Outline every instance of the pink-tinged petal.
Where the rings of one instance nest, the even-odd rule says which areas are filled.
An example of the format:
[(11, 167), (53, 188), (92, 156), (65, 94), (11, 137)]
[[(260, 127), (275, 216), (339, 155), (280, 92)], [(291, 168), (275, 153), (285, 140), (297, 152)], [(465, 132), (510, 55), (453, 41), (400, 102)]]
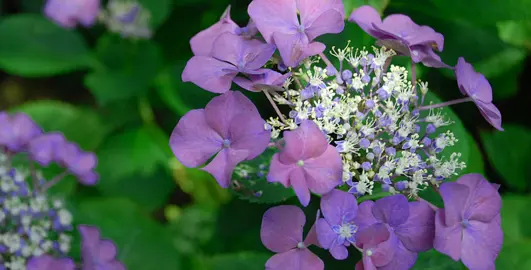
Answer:
[(317, 237), (319, 242), (322, 247), (323, 248), (328, 250), (329, 249), (335, 245), (338, 235), (332, 229), (330, 225), (324, 218), (319, 218), (316, 223)]
[(56, 0), (48, 0), (44, 8), (44, 13), (47, 17), (51, 19), (61, 26), (65, 28), (72, 28), (76, 27), (77, 23), (76, 17), (78, 10), (77, 4), (72, 1)]
[(204, 108), (190, 111), (182, 117), (176, 127), (173, 131), (170, 138), (170, 146), (174, 154), (181, 163), (187, 167), (197, 167), (203, 164), (214, 155), (222, 149), (222, 144), (223, 138), (210, 127), (206, 121)]
[(316, 223), (317, 225), (318, 216), (315, 222), (312, 226), (305, 239), (304, 238), (304, 243), (307, 247), (311, 245), (314, 245), (318, 247), (322, 248), (321, 244), (319, 242), (317, 232), (317, 228)]
[(274, 53), (277, 48), (273, 45), (264, 43), (258, 40), (246, 40), (243, 55), (242, 62), (245, 63), (243, 72), (247, 72), (256, 71), (261, 68), (270, 60)]
[(318, 157), (306, 160), (303, 167), (306, 174), (306, 180), (308, 188), (313, 192), (322, 195), (327, 193), (342, 183), (342, 161), (340, 155), (335, 147), (329, 145), (324, 153)]
[(494, 261), (495, 261), (502, 247), (503, 241), (503, 233), (500, 225), (496, 219), (491, 222), (487, 223), (476, 221), (470, 221), (469, 227), (464, 230), (463, 235), (461, 254), (461, 261), (470, 269), (495, 269)]
[(436, 212), (435, 221), (435, 229), (434, 248), (438, 251), (449, 256), (456, 261), (461, 257), (461, 243), (463, 235), (463, 229), (461, 225), (457, 223), (452, 226), (446, 226), (444, 209), (440, 209)]
[(239, 30), (239, 26), (233, 21), (230, 16), (230, 12), (231, 6), (229, 5), (223, 14), (218, 22), (206, 29), (200, 32), (191, 38), (190, 42), (191, 48), (195, 56), (210, 56), (213, 46), (215, 40), (222, 34), (226, 32), (235, 33)]
[(235, 117), (242, 114), (245, 115), (254, 116), (260, 119), (260, 115), (254, 104), (244, 95), (240, 92), (236, 91), (230, 91), (214, 98), (208, 103), (205, 109), (207, 123), (224, 139), (229, 139), (229, 130)]
[(353, 11), (350, 16), (348, 20), (357, 24), (366, 32), (370, 35), (374, 37), (380, 39), (386, 35), (381, 34), (378, 30), (374, 28), (374, 25), (380, 25), (382, 22), (380, 15), (377, 10), (372, 7), (368, 5), (366, 5), (358, 8)]
[(405, 223), (409, 216), (409, 206), (407, 198), (404, 195), (398, 194), (391, 196), (385, 197), (376, 201), (372, 209), (372, 213), (375, 218), (380, 221), (388, 224), (392, 227), (395, 228)]
[(102, 240), (99, 244), (98, 252), (97, 256), (100, 261), (110, 261), (114, 260), (114, 259), (117, 254), (117, 248), (115, 244), (112, 241), (108, 240)]
[(315, 255), (307, 249), (294, 249), (287, 252), (277, 254), (270, 258), (266, 263), (265, 269), (268, 270), (324, 270), (324, 264), (320, 258)]
[[(323, 215), (328, 222), (333, 225), (339, 225), (343, 222), (350, 222), (349, 218), (350, 219), (355, 217), (357, 213), (358, 208), (356, 198), (351, 194), (347, 192), (339, 190), (333, 190), (323, 196), (320, 203), (320, 208)], [(348, 216), (349, 219), (345, 220)]]
[(418, 254), (409, 250), (399, 241), (395, 251), (394, 256), (391, 262), (384, 266), (379, 267), (378, 270), (403, 270), (412, 268), (416, 261)]
[(502, 124), (502, 118), (501, 113), (495, 105), (491, 103), (483, 103), (480, 101), (475, 101), (476, 104), (480, 110), (480, 112), (483, 116), (492, 126), (501, 131), (503, 131)]
[(86, 27), (92, 26), (96, 21), (98, 17), (98, 15), (100, 11), (100, 0), (85, 0), (83, 1), (79, 1), (77, 2), (82, 2), (82, 4), (79, 9), (77, 16), (78, 19), (80, 23), (81, 24)]
[(356, 265), (355, 270), (377, 270), (376, 265), (375, 267), (370, 256), (365, 255), (365, 252), (364, 254), (361, 261), (359, 261)]
[(228, 148), (230, 149), (224, 149), (217, 154), (216, 156), (208, 165), (201, 169), (211, 174), (216, 180), (220, 186), (224, 188), (228, 188), (230, 184), (232, 177), (233, 171), (237, 164), (247, 159), (249, 155), (249, 150), (237, 150)]
[(364, 252), (364, 256), (368, 255), (370, 251), (370, 257), (374, 265), (378, 267), (384, 266), (390, 263), (394, 256), (395, 251), (399, 242), (392, 232), (391, 234), (386, 224), (378, 223), (360, 231), (356, 235), (356, 245), (361, 248), (362, 248)]
[(225, 62), (206, 56), (193, 56), (188, 62), (182, 74), (182, 82), (191, 82), (208, 91), (215, 93), (225, 93), (231, 88), (232, 81), (238, 72), (234, 66)]
[[(343, 16), (339, 11), (330, 9), (324, 12), (317, 18), (309, 24), (302, 23), (306, 26), (305, 32), (308, 36), (309, 40), (313, 40), (321, 35), (331, 33), (336, 34), (342, 32), (344, 28), (344, 21)], [(298, 0), (301, 1), (309, 1), (307, 0)]]
[(273, 37), (274, 43), (277, 47), (284, 64), (290, 67), (296, 67), (306, 56), (305, 51), (309, 45), (310, 41), (306, 35), (302, 33), (297, 32), (293, 33), (288, 33), (274, 32)]
[(95, 154), (93, 153), (80, 151), (77, 156), (77, 159), (73, 160), (69, 167), (69, 170), (75, 174), (80, 175), (82, 175), (91, 171), (97, 166), (97, 158)]
[(367, 228), (378, 222), (372, 213), (372, 209), (374, 205), (374, 202), (369, 200), (370, 201), (365, 201), (361, 203), (358, 207), (357, 214), (354, 220), (354, 223), (359, 227), (359, 231)]
[(445, 226), (452, 226), (459, 223), (463, 220), (464, 207), (470, 194), (470, 189), (465, 185), (460, 184), (455, 182), (448, 182), (442, 184), (440, 188), (440, 193), (445, 205)]
[(263, 153), (268, 146), (272, 133), (264, 128), (265, 122), (263, 119), (254, 115), (248, 115), (242, 114), (234, 117), (232, 124), (229, 130), (230, 144), (230, 149), (243, 150), (248, 150), (249, 152), (248, 160), (251, 160)]
[(295, 0), (254, 0), (249, 4), (248, 11), (249, 15), (264, 38), (269, 43), (273, 43), (273, 33), (295, 33), (299, 24), (297, 16), (297, 10)]
[(339, 13), (341, 20), (344, 20), (344, 6), (342, 0), (296, 0), (298, 10), (300, 14), (302, 24), (307, 28), (308, 28), (318, 20), (322, 17), (322, 14), (332, 10)]
[(298, 207), (291, 205), (283, 205), (269, 208), (263, 215), (260, 234), (261, 240), (265, 247), (272, 251), (277, 253), (289, 251), (291, 249), (296, 248), (298, 243), (302, 242), (303, 238), (303, 229), (306, 219), (303, 211)]
[(42, 166), (47, 166), (53, 161), (58, 160), (58, 149), (60, 149), (66, 141), (62, 133), (49, 133), (40, 136), (30, 141), (29, 146), (29, 153), (31, 158)]
[(409, 218), (405, 223), (395, 228), (395, 233), (399, 239), (407, 249), (416, 252), (422, 252), (430, 250), (433, 246), (433, 241), (435, 234), (435, 211), (425, 202), (409, 202)]
[(470, 190), (469, 198), (466, 205), (464, 205), (465, 210), (463, 218), (485, 222), (489, 222), (500, 213), (502, 202), (501, 197), (496, 189), (480, 174), (466, 174), (458, 179), (457, 183), (467, 186)]
[(97, 184), (97, 183), (99, 179), (99, 174), (95, 172), (91, 171), (85, 173), (76, 175), (76, 176), (81, 184), (89, 186)]
[(309, 120), (304, 120), (298, 128), (292, 131), (285, 131), (284, 134), (285, 145), (280, 154), (280, 160), (286, 164), (295, 163), (301, 160), (305, 160), (322, 156), (327, 149), (329, 145), (325, 135), (313, 121)]
[(289, 183), (293, 189), (300, 202), (303, 206), (307, 206), (309, 203), (311, 198), (311, 194), (307, 183), (309, 177), (308, 176), (304, 171), (304, 170), (300, 168), (296, 168), (291, 171), (289, 178)]
[(289, 178), (292, 170), (297, 168), (297, 164), (289, 164), (287, 165), (283, 163), (279, 160), (279, 155), (278, 153), (273, 155), (270, 166), (269, 171), (267, 176), (268, 182), (277, 182), (281, 183), (284, 187), (289, 187)]

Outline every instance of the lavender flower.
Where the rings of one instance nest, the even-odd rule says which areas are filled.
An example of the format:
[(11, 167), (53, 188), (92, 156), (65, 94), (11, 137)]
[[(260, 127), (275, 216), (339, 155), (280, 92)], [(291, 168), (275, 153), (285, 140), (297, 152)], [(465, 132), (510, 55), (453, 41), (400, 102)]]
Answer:
[(79, 225), (78, 229), (82, 237), (82, 246), (83, 270), (103, 269), (116, 270), (125, 270), (125, 266), (120, 262), (115, 259), (117, 252), (116, 244), (109, 240), (101, 239), (100, 231), (95, 227), (83, 225)]
[(240, 73), (247, 74), (262, 74), (265, 72), (259, 70), (271, 57), (275, 51), (275, 47), (261, 42), (257, 40), (248, 40), (234, 34), (227, 32), (220, 35), (214, 43), (210, 56), (194, 56), (188, 62), (182, 74), (182, 80), (185, 82), (192, 82), (204, 89), (216, 93), (224, 93), (228, 91), (234, 78)]
[(329, 250), (332, 255), (335, 259), (342, 260), (348, 258), (348, 251), (346, 247), (355, 244), (355, 235), (358, 228), (353, 221), (357, 213), (357, 202), (354, 196), (346, 192), (338, 190), (332, 190), (332, 191), (323, 196), (320, 203), (321, 205), (321, 211), (324, 217), (319, 219), (316, 223), (317, 234), (319, 242), (323, 248)]
[(319, 194), (326, 194), (341, 183), (342, 171), (342, 164), (340, 155), (334, 146), (329, 145), (324, 134), (313, 121), (304, 120), (298, 128), (293, 131), (288, 131), (284, 132), (285, 146), (280, 153), (275, 154), (272, 158), (272, 160), (267, 178), (269, 182), (279, 182), (286, 187), (292, 186), (302, 205), (307, 206), (310, 200), (310, 191)]
[(459, 87), (463, 95), (470, 97), (475, 104), (476, 104), (484, 118), (494, 127), (499, 130), (503, 131), (501, 124), (501, 113), (492, 102), (492, 89), (487, 79), (481, 74), (476, 72), (471, 64), (467, 63), (461, 56), (455, 68), (455, 72)]
[(67, 258), (55, 258), (51, 256), (47, 255), (43, 255), (32, 259), (28, 262), (26, 270), (75, 270), (76, 268), (75, 263), (71, 259)]
[[(309, 56), (315, 55), (320, 53), (325, 49), (325, 45), (319, 42), (313, 42), (314, 39), (326, 33), (338, 33), (342, 31), (344, 27), (344, 8), (341, 0), (255, 0), (248, 6), (248, 12), (261, 34), (268, 43), (276, 45), (285, 64), (288, 66), (294, 67), (298, 65), (300, 61)], [(300, 14), (300, 22), (297, 15)]]
[(47, 166), (51, 163), (55, 161), (59, 162), (60, 158), (58, 152), (67, 142), (63, 135), (60, 133), (47, 133), (49, 134), (44, 134), (32, 140), (29, 144), (28, 151), (32, 160), (36, 161), (38, 163), (42, 166)]
[(243, 77), (236, 77), (234, 80), (235, 83), (241, 87), (247, 90), (255, 92), (259, 92), (264, 90), (260, 88), (265, 85), (270, 86), (282, 87), (284, 83), (291, 75), (291, 73), (281, 74), (272, 70), (263, 69), (264, 73), (260, 74), (252, 75), (248, 75), (248, 79)]
[(56, 155), (59, 157), (58, 162), (68, 169), (68, 171), (74, 175), (82, 184), (87, 185), (94, 185), (97, 183), (99, 176), (94, 170), (97, 165), (97, 158), (94, 153), (82, 151), (76, 144), (70, 143), (65, 143), (55, 150), (57, 151)]
[(395, 255), (396, 251), (397, 239), (395, 235), (389, 231), (389, 228), (385, 225), (381, 223), (377, 223), (360, 231), (356, 235), (356, 245), (362, 252), (362, 260), (356, 264), (356, 270), (374, 270), (389, 269), (404, 270), (410, 268), (404, 268), (396, 264), (401, 258)]
[(495, 269), (494, 262), (501, 249), (503, 241), (503, 234), (500, 223), (501, 196), (497, 193), (497, 188), (492, 185), (479, 174), (467, 174), (458, 179), (457, 182), (443, 183), (439, 189), (445, 205), (445, 209), (439, 209), (436, 214), (435, 225), (436, 232), (434, 244), (435, 249), (442, 253), (446, 254), (456, 261), (460, 259), (470, 269)]
[(265, 121), (261, 117), (253, 103), (240, 92), (230, 91), (211, 100), (204, 109), (192, 110), (182, 117), (172, 134), (170, 140), (170, 145), (175, 155), (184, 166), (191, 167), (198, 167), (214, 156), (216, 157), (203, 169), (213, 175), (221, 186), (225, 188), (229, 186), (233, 169), (240, 162), (253, 159), (262, 153), (269, 143), (270, 131), (264, 129)]
[(427, 26), (420, 26), (414, 23), (408, 16), (400, 14), (394, 14), (389, 16), (382, 21), (378, 12), (370, 6), (363, 6), (353, 11), (348, 21), (357, 23), (362, 29), (370, 35), (378, 39), (381, 44), (396, 51), (403, 55), (410, 56), (415, 63), (421, 62), (425, 65), (431, 67), (448, 67), (433, 50), (434, 48), (442, 52), (444, 44), (444, 38), (441, 34), (436, 32), (431, 28)]
[(262, 221), (260, 236), (264, 246), (273, 252), (278, 253), (267, 261), (265, 266), (266, 270), (324, 270), (324, 264), (322, 260), (307, 249), (311, 244), (317, 245), (317, 240), (315, 236), (315, 227), (313, 227), (305, 240), (303, 242), (303, 227), (306, 222), (306, 218), (303, 211), (299, 207), (288, 205), (283, 205), (268, 209), (264, 214)]
[(5, 149), (11, 152), (17, 152), (25, 150), (30, 141), (35, 138), (42, 134), (41, 128), (36, 125), (26, 114), (20, 113), (10, 115), (5, 112), (0, 112), (0, 149), (4, 148)]
[(92, 26), (96, 21), (100, 7), (100, 0), (48, 0), (44, 8), (45, 15), (61, 26), (67, 28), (73, 28), (80, 24), (86, 27)]

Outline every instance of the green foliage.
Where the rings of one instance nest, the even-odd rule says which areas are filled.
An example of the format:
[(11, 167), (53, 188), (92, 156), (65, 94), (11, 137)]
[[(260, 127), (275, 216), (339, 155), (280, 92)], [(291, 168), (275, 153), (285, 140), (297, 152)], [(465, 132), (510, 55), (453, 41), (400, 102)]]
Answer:
[(531, 251), (531, 231), (529, 228), (529, 223), (531, 220), (528, 213), (529, 207), (531, 207), (531, 199), (527, 196), (520, 196), (508, 195), (503, 197), (503, 204), (501, 213), (502, 221), (502, 227), (504, 234), (504, 245), (496, 263), (497, 269), (529, 269), (531, 266), (531, 258), (529, 255)]
[(21, 14), (5, 17), (0, 20), (0, 60), (0, 67), (6, 71), (13, 74), (31, 77), (42, 76), (49, 76), (86, 68), (92, 65), (94, 60), (91, 57), (91, 53), (79, 33), (59, 27), (52, 22), (42, 16), (30, 14)]
[(529, 188), (529, 181), (531, 174), (528, 169), (528, 163), (531, 158), (531, 130), (522, 126), (514, 125), (505, 125), (505, 132), (492, 132), (494, 133), (483, 132), (481, 137), (490, 162), (501, 175), (509, 186), (519, 191), (524, 191)]
[(412, 269), (413, 270), (463, 270), (467, 269), (461, 262), (457, 262), (452, 259), (446, 255), (438, 252), (433, 249), (426, 252), (420, 253), (416, 262)]
[(169, 15), (172, 9), (173, 1), (171, 0), (160, 0), (156, 1), (148, 0), (138, 0), (142, 7), (150, 11), (150, 23), (151, 27), (156, 28), (165, 21), (165, 20)]
[(345, 0), (343, 1), (345, 8), (345, 10), (347, 18), (349, 17), (352, 11), (361, 6), (365, 5), (369, 5), (373, 7), (379, 11), (381, 15), (385, 9), (386, 8), (390, 1), (391, 0)]
[(264, 269), (264, 265), (271, 255), (267, 254), (246, 252), (242, 253), (227, 254), (217, 255), (209, 259), (208, 263), (211, 270), (259, 270)]

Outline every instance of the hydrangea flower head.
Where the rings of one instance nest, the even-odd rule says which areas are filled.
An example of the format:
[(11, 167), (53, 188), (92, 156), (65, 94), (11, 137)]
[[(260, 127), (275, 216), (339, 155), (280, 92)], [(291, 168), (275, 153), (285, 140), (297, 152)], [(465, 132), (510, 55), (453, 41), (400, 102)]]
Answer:
[(310, 191), (319, 194), (326, 194), (341, 183), (342, 173), (342, 161), (337, 149), (329, 144), (326, 137), (316, 124), (312, 121), (307, 120), (302, 122), (298, 128), (293, 131), (284, 131), (284, 137), (285, 145), (281, 152), (274, 155), (271, 162), (269, 173), (267, 177), (269, 182), (279, 182), (287, 187), (292, 186), (302, 205), (307, 206), (311, 196)]
[(65, 258), (55, 258), (49, 255), (43, 255), (32, 259), (28, 262), (26, 270), (75, 270), (76, 268), (75, 263), (71, 259)]
[(475, 104), (476, 104), (484, 118), (494, 127), (499, 130), (503, 131), (501, 124), (502, 121), (500, 112), (492, 102), (492, 88), (485, 76), (475, 71), (472, 65), (466, 62), (461, 56), (455, 68), (455, 72), (459, 87), (459, 88), (463, 95), (470, 97)]
[(290, 205), (283, 205), (268, 209), (264, 214), (262, 221), (260, 236), (264, 246), (273, 252), (277, 253), (266, 262), (265, 270), (324, 270), (324, 264), (322, 260), (310, 251), (307, 247), (316, 243), (313, 227), (305, 240), (303, 242), (303, 228), (306, 222), (306, 218), (303, 211), (298, 207)]
[(213, 175), (222, 187), (228, 187), (235, 166), (242, 161), (253, 159), (259, 155), (268, 147), (270, 132), (264, 128), (265, 123), (253, 103), (240, 92), (230, 91), (213, 99), (207, 105), (205, 109), (192, 110), (182, 117), (172, 134), (170, 140), (170, 145), (175, 155), (182, 164), (188, 167), (198, 167), (214, 156), (216, 157), (203, 169)]
[(332, 255), (335, 259), (342, 260), (348, 258), (348, 251), (346, 247), (356, 244), (355, 235), (358, 229), (357, 225), (354, 223), (354, 219), (357, 213), (357, 202), (355, 197), (348, 193), (340, 190), (332, 190), (332, 191), (323, 196), (320, 203), (321, 205), (320, 209), (324, 217), (319, 219), (316, 224), (316, 230), (319, 242), (323, 248), (329, 250)]
[[(325, 49), (325, 45), (319, 42), (312, 41), (317, 37), (327, 33), (338, 33), (342, 31), (344, 27), (344, 8), (341, 0), (255, 0), (249, 5), (248, 12), (261, 34), (268, 43), (276, 45), (285, 64), (294, 67), (298, 65), (304, 58), (321, 53)], [(298, 14), (301, 16), (299, 21)]]
[(115, 259), (117, 252), (116, 244), (109, 240), (101, 239), (100, 231), (95, 227), (83, 225), (79, 225), (78, 229), (82, 237), (82, 244), (83, 270), (103, 269), (114, 270), (126, 270), (123, 264)]
[(444, 183), (439, 189), (446, 208), (437, 210), (435, 222), (436, 233), (434, 244), (435, 249), (442, 253), (446, 254), (455, 260), (460, 260), (470, 269), (495, 269), (494, 262), (501, 249), (503, 240), (503, 234), (500, 223), (501, 198), (496, 188), (492, 185), (479, 174), (466, 174), (454, 182)]
[(44, 8), (45, 15), (63, 27), (68, 28), (73, 28), (80, 24), (86, 27), (92, 26), (96, 22), (100, 8), (100, 0), (48, 0)]
[(234, 79), (239, 73), (246, 74), (261, 74), (265, 72), (259, 69), (271, 58), (275, 50), (275, 47), (257, 40), (249, 40), (226, 31), (215, 40), (210, 56), (194, 56), (188, 62), (182, 74), (182, 80), (185, 82), (192, 82), (204, 89), (216, 93), (223, 93), (229, 90)]
[(6, 149), (11, 152), (16, 152), (24, 150), (30, 142), (33, 139), (37, 137), (43, 133), (40, 127), (34, 123), (32, 119), (23, 113), (17, 113), (13, 115), (10, 115), (5, 112), (0, 112), (0, 146)]
[(387, 17), (382, 21), (377, 10), (370, 6), (363, 6), (353, 11), (348, 21), (357, 23), (362, 29), (370, 35), (378, 39), (380, 43), (404, 55), (410, 56), (415, 63), (422, 62), (424, 65), (432, 67), (448, 67), (433, 50), (434, 48), (442, 52), (444, 45), (444, 38), (442, 34), (436, 32), (431, 28), (427, 26), (420, 26), (413, 22), (408, 16), (401, 14), (394, 14)]

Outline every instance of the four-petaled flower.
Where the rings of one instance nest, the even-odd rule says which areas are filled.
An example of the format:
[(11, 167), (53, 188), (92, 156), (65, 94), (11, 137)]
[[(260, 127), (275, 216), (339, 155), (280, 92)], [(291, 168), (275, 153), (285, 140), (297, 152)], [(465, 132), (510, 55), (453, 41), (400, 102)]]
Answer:
[(348, 21), (357, 23), (365, 32), (379, 40), (380, 44), (392, 49), (404, 55), (410, 56), (415, 63), (421, 62), (425, 65), (431, 67), (444, 67), (448, 68), (449, 66), (443, 63), (438, 55), (433, 50), (434, 48), (442, 52), (444, 45), (444, 38), (442, 34), (436, 32), (431, 28), (427, 26), (420, 26), (413, 22), (408, 16), (401, 14), (394, 14), (387, 17), (382, 21), (378, 11), (370, 6), (363, 6), (353, 11)]
[(310, 191), (319, 194), (325, 194), (329, 192), (337, 186), (342, 183), (342, 160), (340, 155), (336, 148), (328, 143), (325, 135), (312, 120), (306, 120), (301, 123), (299, 127), (293, 131), (284, 131), (284, 137), (285, 145), (281, 151), (273, 156), (267, 178), (269, 182), (279, 182), (286, 187), (292, 186), (302, 205), (307, 206), (311, 196)]
[(324, 270), (324, 264), (322, 260), (306, 248), (311, 245), (318, 245), (317, 238), (315, 234), (315, 226), (312, 227), (305, 240), (303, 242), (303, 228), (306, 222), (306, 218), (304, 213), (300, 208), (290, 205), (283, 205), (268, 209), (263, 216), (260, 234), (261, 240), (265, 247), (277, 254), (270, 258), (266, 263), (266, 270)]
[(348, 193), (340, 190), (332, 190), (332, 191), (323, 196), (320, 203), (320, 208), (324, 218), (320, 218), (316, 223), (317, 235), (319, 242), (323, 248), (329, 250), (332, 255), (335, 259), (342, 260), (348, 258), (348, 251), (346, 247), (355, 244), (355, 237), (358, 227), (353, 221), (357, 213), (357, 202), (355, 197)]
[(261, 34), (268, 43), (276, 45), (284, 62), (287, 66), (296, 67), (300, 61), (307, 57), (321, 53), (325, 49), (325, 45), (319, 42), (313, 42), (314, 39), (326, 33), (340, 33), (344, 27), (344, 7), (341, 0), (255, 0), (248, 6), (248, 12)]
[(492, 102), (492, 88), (485, 76), (475, 71), (472, 65), (466, 62), (461, 56), (455, 68), (455, 72), (459, 87), (459, 88), (463, 95), (469, 96), (477, 106), (485, 119), (494, 127), (499, 130), (503, 131), (501, 124), (502, 122), (501, 113)]
[(237, 164), (245, 160), (251, 160), (258, 156), (267, 148), (270, 138), (270, 131), (264, 129), (265, 123), (253, 103), (240, 92), (230, 91), (224, 94), (214, 98), (208, 103), (205, 109), (192, 110), (182, 117), (172, 134), (170, 140), (170, 145), (176, 157), (186, 167), (197, 167), (203, 164), (215, 155), (214, 159), (203, 169), (213, 175), (221, 187), (229, 187), (233, 170)]
[(257, 40), (247, 40), (240, 36), (227, 32), (220, 35), (215, 41), (210, 56), (194, 56), (188, 62), (182, 74), (182, 80), (186, 82), (190, 81), (204, 89), (216, 93), (222, 93), (227, 92), (230, 88), (233, 80), (239, 73), (246, 74), (260, 74), (266, 72), (260, 68), (271, 58), (275, 50), (275, 47)]
[(73, 28), (80, 24), (86, 27), (93, 25), (96, 21), (100, 8), (100, 0), (48, 0), (44, 8), (44, 13), (50, 18), (63, 27), (68, 28)]
[(436, 233), (434, 244), (435, 249), (442, 253), (446, 254), (455, 260), (460, 260), (470, 269), (495, 269), (494, 261), (501, 249), (503, 240), (503, 234), (500, 223), (500, 212), (502, 201), (496, 187), (489, 183), (479, 174), (466, 174), (455, 182), (443, 183), (439, 189), (446, 208), (437, 210), (435, 224)]

